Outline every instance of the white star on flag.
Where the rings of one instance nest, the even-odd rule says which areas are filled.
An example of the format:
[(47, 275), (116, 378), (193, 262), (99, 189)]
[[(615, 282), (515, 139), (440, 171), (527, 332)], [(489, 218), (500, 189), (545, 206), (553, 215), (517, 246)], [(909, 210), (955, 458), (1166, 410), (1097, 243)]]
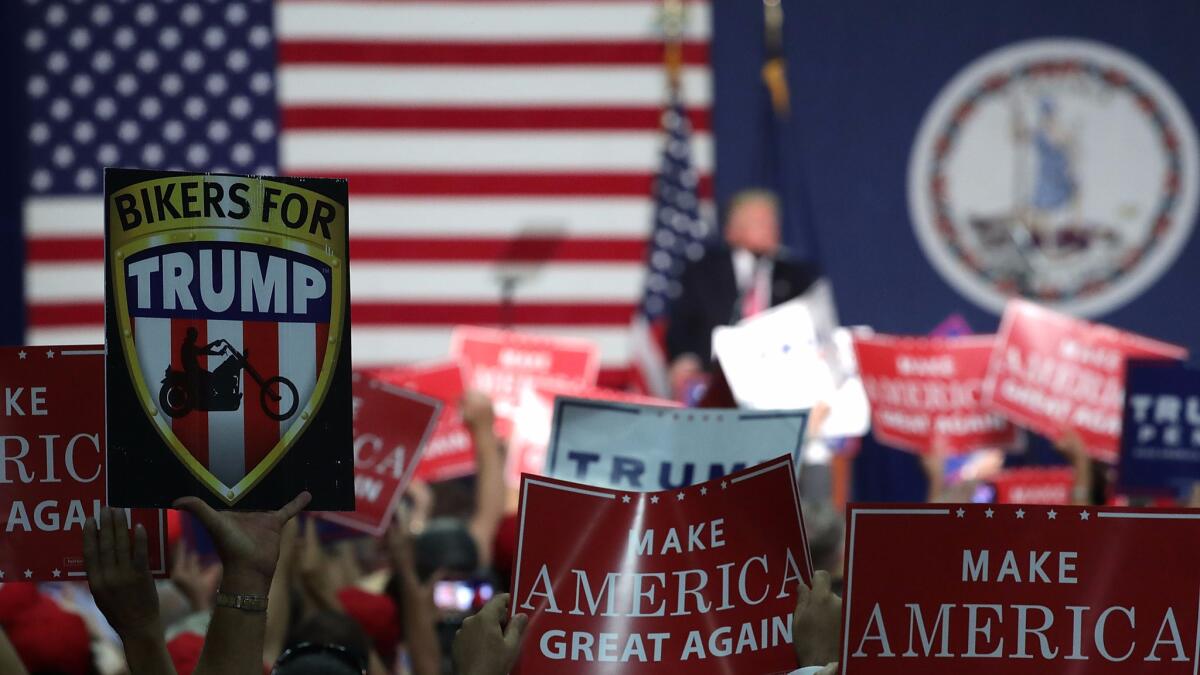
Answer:
[(33, 575), (33, 574), (32, 570), (26, 569), (24, 572), (24, 577), (27, 579), (31, 579)]
[(46, 355), (47, 359), (53, 359), (55, 356), (55, 352), (52, 350), (47, 350)]
[(988, 508), (985, 512), (986, 517), (990, 519), (992, 518), (994, 514), (994, 510), (990, 508)]
[(678, 501), (682, 501), (684, 498), (684, 492), (683, 494), (682, 492), (677, 494), (677, 499)]
[(27, 353), (23, 350), (22, 350), (18, 352), (19, 359), (21, 360), (25, 360), (27, 355)]
[(652, 504), (657, 504), (660, 498), (656, 495), (652, 496), (650, 500)]
[(708, 491), (706, 487), (702, 487), (700, 490), (700, 494), (702, 495), (706, 495)]
[(1016, 511), (1016, 515), (1018, 519), (1023, 519), (1025, 515), (1025, 511), (1023, 509), (1019, 509)]
[(728, 483), (727, 481), (722, 481), (721, 484), (721, 488), (726, 490)]
[(630, 503), (631, 499), (629, 495), (623, 495), (622, 500), (623, 503)]
[(1057, 516), (1057, 512), (1054, 510), (1050, 510), (1047, 515), (1049, 519), (1054, 520)]
[(53, 569), (55, 570), (52, 570), (52, 576), (56, 578), (62, 577), (61, 576), (61, 570), (57, 569)]
[(1089, 520), (1090, 516), (1089, 512), (1085, 510), (1080, 513), (1080, 519), (1085, 521)]
[(964, 509), (960, 507), (956, 512), (957, 517), (961, 519), (962, 518), (964, 517), (965, 511)]

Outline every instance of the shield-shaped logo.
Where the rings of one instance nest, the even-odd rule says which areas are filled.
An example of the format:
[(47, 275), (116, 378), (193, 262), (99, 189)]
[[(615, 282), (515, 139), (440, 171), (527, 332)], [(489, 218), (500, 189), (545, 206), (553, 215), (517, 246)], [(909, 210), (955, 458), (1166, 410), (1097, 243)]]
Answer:
[(231, 176), (173, 176), (136, 183), (113, 195), (109, 218), (109, 260), (115, 313), (128, 372), (144, 411), (167, 446), (190, 472), (224, 502), (232, 505), (257, 485), (283, 457), (320, 407), (335, 370), (345, 318), (345, 207), (318, 193), (289, 182)]

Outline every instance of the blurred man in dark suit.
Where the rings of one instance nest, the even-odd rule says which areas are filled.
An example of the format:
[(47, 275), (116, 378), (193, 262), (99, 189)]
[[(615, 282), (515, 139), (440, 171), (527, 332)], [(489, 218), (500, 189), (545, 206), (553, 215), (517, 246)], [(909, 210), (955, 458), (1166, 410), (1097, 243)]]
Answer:
[(734, 324), (743, 319), (803, 294), (821, 276), (818, 267), (812, 263), (790, 260), (781, 247), (778, 200), (773, 193), (763, 190), (747, 190), (732, 196), (728, 207), (724, 233), (724, 244), (709, 249), (704, 257), (689, 265), (682, 278), (682, 293), (673, 304), (667, 336), (668, 355), (671, 361), (670, 380), (677, 393), (684, 383), (702, 374), (711, 364), (711, 335), (715, 327)]

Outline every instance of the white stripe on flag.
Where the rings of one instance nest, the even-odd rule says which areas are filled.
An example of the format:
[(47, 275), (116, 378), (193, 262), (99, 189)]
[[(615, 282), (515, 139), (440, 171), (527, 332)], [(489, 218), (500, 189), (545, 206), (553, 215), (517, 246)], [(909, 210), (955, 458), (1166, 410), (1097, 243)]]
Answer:
[[(568, 238), (578, 236), (623, 238), (644, 237), (651, 224), (653, 203), (648, 194), (645, 198), (624, 197), (616, 198), (538, 197), (439, 198), (355, 196), (352, 212), (352, 236), (392, 235), (410, 237), (511, 237), (529, 233), (550, 233)], [(102, 199), (98, 197), (34, 197), (26, 200), (24, 206), (26, 236), (37, 239), (87, 236), (96, 237), (98, 260), (102, 254)], [(463, 167), (470, 167), (471, 158), (461, 158)], [(711, 209), (711, 203), (702, 202), (704, 208)]]
[[(662, 66), (582, 66), (470, 68), (466, 67), (322, 66), (284, 66), (279, 69), (278, 95), (282, 105), (335, 104), (488, 105), (497, 106), (571, 104), (660, 106), (667, 87), (666, 75)], [(711, 95), (710, 74), (705, 67), (686, 67), (683, 72), (682, 85), (692, 106), (701, 108), (709, 106)]]
[[(355, 367), (404, 364), (444, 360), (448, 352), (452, 327), (415, 327), (403, 325), (379, 325), (353, 327), (353, 358)], [(630, 344), (628, 323), (614, 326), (592, 326), (584, 328), (538, 325), (521, 326), (520, 330), (525, 332), (592, 340), (600, 346), (602, 367), (625, 367), (630, 363)], [(30, 345), (94, 344), (104, 342), (103, 325), (96, 324), (71, 327), (31, 328), (27, 333)], [(291, 378), (288, 374), (289, 363), (282, 362), (281, 375)], [(281, 337), (285, 329), (281, 326)]]
[[(245, 423), (243, 407), (246, 403), (243, 373), (239, 370), (238, 377), (243, 398), (242, 405), (232, 411), (209, 411), (208, 419), (209, 471), (227, 486), (232, 487), (246, 475), (245, 456)], [(241, 321), (207, 320), (207, 339), (209, 343), (222, 339), (229, 341), (241, 352), (243, 348), (243, 329)], [(212, 372), (227, 359), (227, 355), (207, 357), (207, 369)]]
[(314, 323), (281, 322), (278, 326), (280, 376), (290, 380), (297, 388), (299, 406), (296, 413), (289, 418), (280, 422), (280, 434), (285, 433), (295, 421), (301, 418), (300, 414), (315, 388), (317, 376), (316, 349), (316, 327)]
[[(605, 0), (601, 2), (390, 2), (366, 1), (276, 2), (276, 30), (281, 40), (312, 39), (503, 42), (526, 42), (568, 40), (624, 40), (659, 39), (659, 4), (648, 0), (618, 1)], [(684, 35), (690, 39), (707, 39), (709, 32), (710, 11), (707, 3), (688, 3)]]
[[(531, 172), (554, 171), (588, 172), (619, 171), (652, 173), (657, 170), (661, 161), (662, 132), (656, 131), (634, 132), (524, 132), (520, 133), (360, 131), (289, 131), (281, 136), (280, 157), (284, 166), (319, 166), (326, 170), (369, 171), (373, 170), (491, 172)], [(693, 166), (702, 174), (711, 171), (711, 135), (697, 132), (692, 139)]]
[(134, 330), (135, 348), (142, 373), (154, 405), (158, 407), (158, 394), (162, 380), (172, 361), (171, 320), (166, 318), (134, 317)]

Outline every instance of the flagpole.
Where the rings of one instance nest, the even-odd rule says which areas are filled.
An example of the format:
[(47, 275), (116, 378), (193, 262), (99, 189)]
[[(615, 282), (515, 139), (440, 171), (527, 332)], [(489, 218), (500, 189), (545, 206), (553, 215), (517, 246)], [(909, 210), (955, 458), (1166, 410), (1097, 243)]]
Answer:
[(683, 39), (686, 16), (685, 0), (663, 0), (661, 22), (664, 38), (664, 62), (669, 98), (672, 102), (680, 93), (683, 67)]
[(777, 116), (781, 118), (788, 116), (790, 108), (790, 99), (787, 82), (783, 34), (784, 15), (781, 0), (763, 0), (766, 57), (761, 74), (770, 96), (773, 108)]

